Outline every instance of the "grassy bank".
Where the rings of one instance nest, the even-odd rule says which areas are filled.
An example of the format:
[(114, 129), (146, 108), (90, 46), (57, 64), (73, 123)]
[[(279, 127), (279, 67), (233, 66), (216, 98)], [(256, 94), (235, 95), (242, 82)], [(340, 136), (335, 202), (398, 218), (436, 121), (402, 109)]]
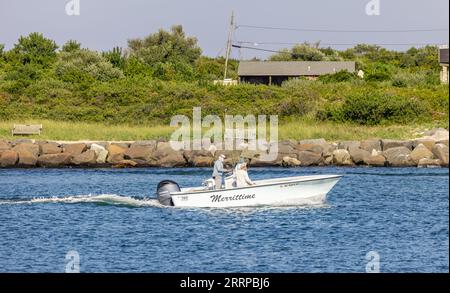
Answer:
[[(89, 122), (73, 122), (46, 120), (17, 120), (15, 121), (0, 121), (0, 138), (14, 140), (22, 137), (44, 140), (62, 140), (67, 141), (90, 140), (113, 140), (128, 141), (154, 139), (164, 138), (165, 139), (169, 138), (174, 129), (166, 125), (142, 125), (138, 126), (125, 124), (109, 125), (101, 123)], [(315, 138), (324, 138), (330, 141), (345, 140), (361, 140), (371, 138), (380, 138), (407, 139), (417, 137), (422, 131), (436, 127), (446, 127), (446, 125), (434, 124), (406, 125), (374, 126), (366, 126), (328, 122), (318, 122), (310, 120), (286, 122), (279, 126), (279, 140), (292, 139), (297, 140)], [(29, 124), (43, 124), (43, 133), (39, 136), (11, 136), (11, 129), (14, 123)]]

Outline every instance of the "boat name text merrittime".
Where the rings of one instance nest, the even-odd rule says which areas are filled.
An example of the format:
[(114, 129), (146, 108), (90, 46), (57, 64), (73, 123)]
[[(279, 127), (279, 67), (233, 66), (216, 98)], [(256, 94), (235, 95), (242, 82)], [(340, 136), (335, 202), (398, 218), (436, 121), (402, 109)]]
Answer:
[(210, 196), (212, 202), (218, 202), (233, 201), (240, 200), (253, 199), (257, 196), (254, 194), (239, 194), (237, 195), (230, 196), (214, 195)]

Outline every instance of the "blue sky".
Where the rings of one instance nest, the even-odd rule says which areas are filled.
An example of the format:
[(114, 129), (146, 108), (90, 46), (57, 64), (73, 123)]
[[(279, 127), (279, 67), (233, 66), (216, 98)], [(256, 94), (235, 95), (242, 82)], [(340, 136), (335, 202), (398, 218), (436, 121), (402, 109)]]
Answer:
[[(145, 36), (161, 28), (169, 29), (172, 24), (182, 24), (188, 35), (196, 36), (205, 54), (214, 57), (224, 52), (230, 13), (235, 10), (237, 25), (248, 25), (327, 30), (390, 30), (447, 29), (443, 31), (388, 33), (352, 33), (261, 30), (240, 27), (235, 31), (234, 42), (241, 41), (259, 42), (258, 47), (277, 50), (290, 45), (272, 44), (259, 44), (263, 42), (280, 42), (291, 43), (308, 41), (337, 44), (348, 43), (418, 44), (427, 43), (439, 44), (448, 42), (449, 0), (380, 0), (380, 16), (367, 16), (365, 8), (369, 0), (317, 0), (311, 1), (295, 0), (230, 0), (226, 1), (210, 0), (127, 0), (80, 0), (80, 16), (67, 16), (65, 7), (68, 0), (41, 0), (37, 1), (17, 0), (0, 0), (0, 42), (10, 49), (20, 36), (35, 31), (42, 32), (46, 36), (53, 39), (60, 45), (71, 38), (81, 42), (83, 46), (98, 50), (107, 50), (118, 45), (126, 48), (127, 39)], [(250, 58), (254, 56), (262, 57), (265, 53), (249, 50), (233, 50), (233, 57)], [(403, 50), (408, 46), (397, 45), (388, 47)], [(344, 48), (349, 46), (334, 46), (338, 48)]]

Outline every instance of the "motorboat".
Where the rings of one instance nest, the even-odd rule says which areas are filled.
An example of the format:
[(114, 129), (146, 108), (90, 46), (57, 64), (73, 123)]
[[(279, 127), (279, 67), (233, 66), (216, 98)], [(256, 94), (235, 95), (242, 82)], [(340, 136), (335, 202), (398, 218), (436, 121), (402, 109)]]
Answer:
[(315, 175), (311, 176), (302, 176), (259, 180), (253, 181), (254, 185), (243, 187), (235, 187), (229, 184), (230, 179), (225, 179), (225, 187), (222, 189), (216, 189), (209, 179), (200, 187), (182, 188), (175, 182), (171, 180), (166, 180), (162, 181), (158, 184), (157, 191), (158, 200), (162, 205), (180, 207), (217, 208), (242, 207), (273, 206), (288, 206), (311, 205), (317, 205), (325, 203), (327, 199), (327, 195), (330, 191), (341, 178), (341, 175)]

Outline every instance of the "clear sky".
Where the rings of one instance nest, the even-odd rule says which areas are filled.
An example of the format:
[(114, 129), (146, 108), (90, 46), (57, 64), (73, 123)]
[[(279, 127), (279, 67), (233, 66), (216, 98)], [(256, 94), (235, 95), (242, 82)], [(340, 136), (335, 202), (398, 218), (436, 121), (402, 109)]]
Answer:
[[(372, 0), (380, 3), (380, 15), (370, 17), (366, 13), (366, 5), (370, 0), (229, 0), (225, 1), (211, 0), (80, 0), (80, 16), (67, 16), (65, 7), (69, 0), (0, 0), (0, 42), (11, 48), (20, 35), (24, 35), (37, 31), (54, 40), (60, 45), (70, 39), (79, 40), (84, 47), (99, 50), (108, 50), (115, 46), (125, 47), (129, 38), (143, 37), (161, 28), (169, 29), (172, 24), (182, 24), (188, 35), (196, 36), (205, 54), (214, 57), (223, 52), (226, 42), (230, 11), (235, 10), (237, 25), (249, 25), (318, 30), (379, 30), (405, 30), (446, 29), (446, 31), (423, 31), (387, 33), (383, 32), (341, 32), (282, 30), (264, 30), (241, 27), (236, 30), (233, 41), (250, 41), (249, 46), (255, 46), (254, 42), (258, 43), (257, 47), (277, 50), (291, 45), (273, 44), (263, 44), (275, 42), (291, 43), (309, 41), (336, 44), (369, 43), (392, 44), (441, 44), (448, 43), (449, 7), (449, 0)], [(250, 58), (254, 56), (261, 57), (263, 53), (250, 50), (233, 50), (233, 57)], [(402, 50), (410, 46), (398, 45), (386, 47)], [(335, 48), (344, 48), (349, 46), (336, 45)]]

